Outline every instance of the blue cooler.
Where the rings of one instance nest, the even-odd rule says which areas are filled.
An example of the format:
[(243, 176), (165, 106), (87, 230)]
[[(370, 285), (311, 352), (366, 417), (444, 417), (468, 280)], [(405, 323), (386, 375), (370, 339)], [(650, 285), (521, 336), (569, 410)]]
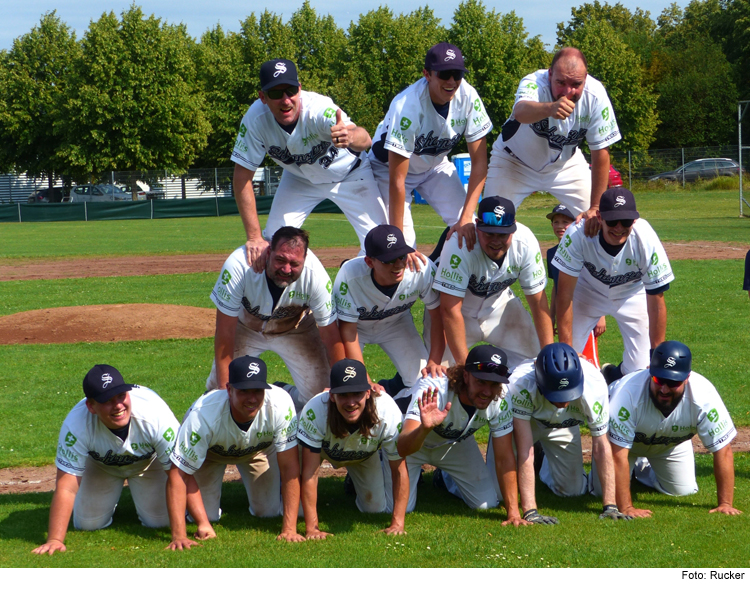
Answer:
[[(469, 153), (460, 153), (450, 157), (456, 169), (459, 177), (464, 187), (465, 192), (468, 187), (468, 183), (471, 171), (471, 163)], [(427, 204), (425, 200), (424, 200), (415, 189), (413, 192), (413, 204)]]

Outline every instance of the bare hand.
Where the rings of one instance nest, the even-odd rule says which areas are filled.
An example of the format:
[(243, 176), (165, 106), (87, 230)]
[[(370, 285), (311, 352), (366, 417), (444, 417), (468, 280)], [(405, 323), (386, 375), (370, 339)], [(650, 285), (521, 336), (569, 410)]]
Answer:
[(427, 258), (420, 252), (415, 250), (415, 252), (408, 254), (406, 258), (406, 265), (411, 272), (417, 271), (421, 271), (422, 265), (427, 265)]
[(640, 518), (651, 517), (652, 513), (651, 510), (641, 509), (637, 509), (632, 506), (622, 511), (623, 514), (631, 516), (635, 518)]
[(248, 240), (245, 245), (246, 249), (246, 256), (248, 265), (251, 266), (256, 273), (260, 273), (264, 271), (268, 256), (269, 244), (264, 238), (261, 237), (253, 240)]
[(381, 533), (385, 533), (387, 535), (403, 535), (407, 534), (402, 524), (392, 524), (388, 527), (377, 532)]
[(575, 107), (575, 103), (566, 97), (564, 96), (553, 102), (550, 117), (560, 120), (563, 120), (569, 117), (572, 113)]
[(207, 527), (203, 527), (199, 526), (195, 534), (194, 533), (194, 538), (201, 540), (206, 540), (216, 538), (217, 536), (215, 532), (209, 523)]
[(353, 124), (346, 125), (343, 121), (342, 114), (342, 110), (339, 108), (336, 113), (336, 123), (331, 128), (331, 135), (334, 146), (338, 148), (345, 148), (350, 146), (351, 139), (350, 135), (350, 131), (357, 127)]
[(596, 215), (597, 211), (595, 207), (578, 215), (575, 221), (576, 225), (581, 219), (585, 219), (584, 231), (586, 236), (591, 237), (595, 237), (599, 232), (601, 225)]
[(439, 363), (429, 360), (426, 365), (421, 371), (422, 377), (425, 377), (429, 376), (435, 378), (445, 376), (448, 368)]
[(44, 544), (30, 551), (34, 554), (43, 554), (47, 553), (51, 556), (55, 551), (64, 552), (67, 550), (63, 542), (52, 539), (54, 540), (49, 540)]
[(450, 228), (445, 240), (450, 239), (455, 232), (458, 236), (458, 245), (460, 249), (462, 246), (462, 241), (465, 241), (469, 251), (473, 250), (476, 240), (476, 227), (472, 221), (462, 224), (460, 220)]
[(432, 429), (441, 424), (448, 414), (451, 408), (451, 403), (447, 403), (444, 410), (440, 410), (438, 404), (438, 388), (433, 388), (425, 391), (418, 399), (418, 403), (422, 425), (426, 428)]
[(742, 511), (735, 508), (731, 505), (727, 504), (722, 504), (715, 508), (709, 511), (709, 513), (720, 513), (728, 515), (738, 515), (742, 514)]
[(324, 532), (316, 528), (310, 531), (306, 531), (306, 540), (323, 540), (330, 536), (334, 535), (331, 533)]
[(368, 382), (370, 385), (372, 391), (379, 394), (387, 394), (387, 393), (384, 387), (378, 383), (372, 381), (368, 373)]
[(523, 519), (517, 514), (509, 518), (505, 521), (501, 523), (501, 526), (513, 525), (515, 527), (524, 526), (528, 526), (535, 525), (531, 522)]
[(175, 539), (164, 549), (175, 551), (189, 550), (192, 546), (204, 546), (186, 537), (183, 538)]
[(603, 315), (599, 320), (595, 326), (593, 330), (595, 338), (597, 338), (604, 334), (606, 330), (606, 320)]
[(277, 536), (277, 540), (283, 540), (287, 542), (301, 542), (305, 541), (305, 538), (294, 530), (290, 530), (288, 531), (284, 531), (279, 535)]

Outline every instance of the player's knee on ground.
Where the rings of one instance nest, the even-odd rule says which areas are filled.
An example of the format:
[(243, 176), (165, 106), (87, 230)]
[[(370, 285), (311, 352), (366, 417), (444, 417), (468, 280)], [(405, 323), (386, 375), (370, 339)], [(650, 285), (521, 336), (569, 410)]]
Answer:
[(111, 514), (108, 514), (92, 518), (80, 516), (81, 515), (74, 514), (74, 526), (77, 530), (88, 531), (93, 531), (105, 528), (111, 525), (113, 518)]

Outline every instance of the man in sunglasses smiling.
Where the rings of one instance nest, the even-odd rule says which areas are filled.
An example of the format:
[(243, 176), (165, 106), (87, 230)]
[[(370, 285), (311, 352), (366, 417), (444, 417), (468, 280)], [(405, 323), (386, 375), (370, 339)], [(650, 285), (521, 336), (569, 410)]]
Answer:
[[(259, 99), (254, 102), (243, 117), (231, 159), (235, 164), (233, 183), (234, 193), (247, 236), (247, 261), (258, 274), (263, 270), (268, 242), (276, 230), (285, 226), (300, 227), (314, 208), (327, 197), (340, 208), (354, 228), (362, 244), (367, 232), (376, 225), (386, 222), (387, 214), (365, 153), (372, 141), (366, 130), (351, 123), (347, 115), (327, 97), (301, 89), (295, 64), (291, 60), (275, 59), (261, 64)], [(260, 229), (253, 186), (253, 175), (262, 164), (266, 154), (284, 169), (264, 232)]]
[(609, 439), (612, 445), (615, 474), (617, 506), (622, 513), (636, 517), (651, 517), (651, 510), (634, 508), (630, 492), (631, 472), (638, 481), (667, 495), (686, 496), (697, 492), (694, 457), (691, 439), (697, 433), (703, 445), (713, 456), (713, 465), (717, 488), (718, 506), (708, 512), (735, 515), (743, 512), (733, 507), (734, 467), (731, 443), (737, 433), (730, 415), (714, 386), (703, 376), (691, 370), (692, 354), (686, 345), (678, 341), (665, 341), (655, 349), (648, 369), (631, 374), (610, 386), (610, 408)]
[[(477, 91), (464, 80), (466, 70), (460, 49), (443, 41), (429, 49), (425, 58), (423, 77), (395, 97), (392, 101), (387, 114), (376, 130), (370, 154), (373, 172), (388, 210), (389, 223), (402, 229), (407, 243), (416, 248), (416, 240), (410, 209), (412, 191), (416, 189), (450, 227), (473, 247), (475, 240), (472, 218), (487, 175), (487, 157), (486, 136), (493, 127)], [(466, 139), (472, 167), (468, 185), (465, 190), (454, 165), (446, 157), (462, 138)]]
[(616, 320), (624, 341), (623, 361), (618, 367), (606, 366), (602, 370), (609, 383), (625, 374), (648, 367), (650, 349), (665, 341), (667, 311), (664, 295), (674, 277), (667, 255), (655, 231), (645, 220), (639, 218), (634, 196), (629, 190), (618, 187), (603, 192), (597, 216), (602, 227), (598, 235), (592, 238), (585, 235), (583, 222), (571, 225), (563, 236), (553, 261), (559, 272), (556, 307), (559, 339), (581, 353), (591, 331), (601, 316), (612, 315)]

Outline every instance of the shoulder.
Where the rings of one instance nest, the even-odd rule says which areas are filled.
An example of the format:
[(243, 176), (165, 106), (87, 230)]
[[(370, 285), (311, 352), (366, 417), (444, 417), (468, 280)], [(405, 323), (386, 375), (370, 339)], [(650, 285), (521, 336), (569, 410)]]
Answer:
[(516, 367), (509, 378), (509, 387), (516, 387), (528, 389), (527, 384), (532, 381), (535, 383), (535, 359), (530, 359), (523, 362)]
[(323, 265), (316, 255), (314, 254), (312, 250), (308, 249), (303, 268), (303, 270), (314, 277), (324, 277), (325, 279), (329, 279), (328, 273)]
[(310, 116), (317, 116), (320, 112), (324, 112), (330, 108), (338, 108), (331, 98), (314, 92), (302, 90), (301, 93), (301, 99), (304, 112)]
[(596, 78), (589, 74), (586, 78), (586, 82), (584, 88), (584, 92), (592, 95), (598, 98), (607, 97), (607, 93), (605, 88), (603, 84)]
[(230, 269), (238, 272), (245, 273), (249, 268), (246, 261), (246, 250), (244, 245), (234, 250), (227, 258), (224, 263), (223, 269)]
[(520, 245), (529, 246), (535, 248), (539, 248), (539, 243), (535, 235), (528, 227), (516, 221), (517, 228), (513, 235), (513, 239), (512, 242)]
[(348, 280), (352, 280), (363, 277), (367, 277), (369, 280), (370, 274), (370, 269), (366, 262), (364, 256), (359, 256), (346, 261), (341, 267), (337, 275), (337, 279), (340, 275)]

